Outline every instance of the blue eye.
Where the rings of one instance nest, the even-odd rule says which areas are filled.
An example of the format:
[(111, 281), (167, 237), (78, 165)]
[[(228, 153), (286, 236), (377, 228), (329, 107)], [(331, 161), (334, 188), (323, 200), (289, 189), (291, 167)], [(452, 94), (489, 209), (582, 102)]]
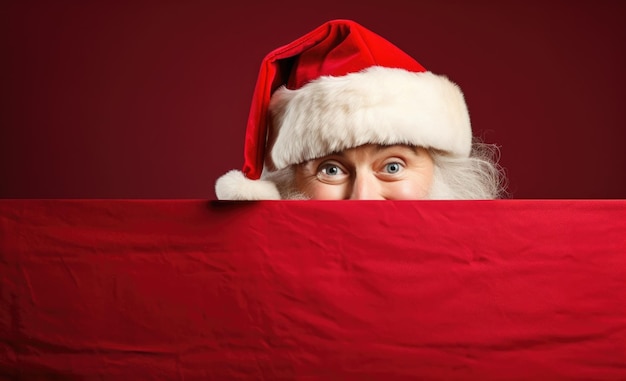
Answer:
[(328, 176), (334, 176), (338, 175), (342, 173), (341, 169), (336, 165), (328, 165), (321, 169), (321, 171), (322, 173)]
[(349, 175), (347, 171), (340, 163), (330, 162), (326, 162), (318, 167), (316, 176), (318, 180), (324, 183), (329, 184), (340, 184), (348, 179)]
[(387, 173), (394, 174), (400, 172), (400, 171), (402, 167), (400, 163), (394, 162), (393, 163), (389, 163), (385, 165), (385, 170)]

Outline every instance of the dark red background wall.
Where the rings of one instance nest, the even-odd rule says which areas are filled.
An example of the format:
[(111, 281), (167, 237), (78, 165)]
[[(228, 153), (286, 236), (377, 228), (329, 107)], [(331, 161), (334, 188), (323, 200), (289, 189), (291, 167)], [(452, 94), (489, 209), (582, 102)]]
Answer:
[(566, 1), (324, 1), (309, 2), (261, 1), (236, 2), (182, 1), (139, 2), (105, 1), (4, 1), (0, 7), (1, 26), (0, 197), (137, 198), (214, 198), (213, 183), (219, 175), (242, 164), (243, 138), (249, 103), (260, 61), (265, 54), (333, 18), (352, 18), (397, 44), (433, 72), (447, 75), (464, 89), (476, 135), (501, 146), (501, 162), (508, 173), (513, 198), (626, 198), (626, 119), (624, 109), (626, 77), (624, 9), (620, 0)]

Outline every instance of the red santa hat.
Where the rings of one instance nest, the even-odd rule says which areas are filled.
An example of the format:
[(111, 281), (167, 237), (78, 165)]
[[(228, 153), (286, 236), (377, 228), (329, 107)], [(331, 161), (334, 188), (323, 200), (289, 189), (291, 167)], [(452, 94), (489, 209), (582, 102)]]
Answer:
[(260, 179), (263, 171), (273, 171), (295, 164), (365, 144), (405, 144), (441, 150), (453, 156), (468, 157), (471, 150), (471, 124), (461, 89), (444, 76), (436, 75), (428, 71), (414, 59), (385, 39), (353, 21), (335, 20), (326, 23), (296, 40), (269, 53), (263, 60), (253, 96), (246, 132), (243, 171), (233, 170), (222, 176), (215, 185), (218, 199), (236, 200), (280, 199), (279, 191), (272, 182)]

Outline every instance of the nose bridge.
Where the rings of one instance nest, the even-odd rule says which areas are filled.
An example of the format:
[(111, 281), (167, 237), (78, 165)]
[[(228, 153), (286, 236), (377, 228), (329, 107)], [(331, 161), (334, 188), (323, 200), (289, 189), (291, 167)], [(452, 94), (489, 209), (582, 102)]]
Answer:
[(366, 171), (355, 171), (351, 192), (349, 199), (354, 200), (366, 200), (381, 199), (378, 188), (377, 180), (373, 174)]

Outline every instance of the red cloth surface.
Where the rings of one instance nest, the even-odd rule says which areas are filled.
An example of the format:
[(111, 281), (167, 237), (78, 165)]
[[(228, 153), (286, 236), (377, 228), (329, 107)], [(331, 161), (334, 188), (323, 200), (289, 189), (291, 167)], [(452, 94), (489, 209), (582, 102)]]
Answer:
[(626, 379), (626, 201), (547, 201), (323, 202), (311, 201), (247, 202), (87, 200), (1, 200), (0, 205), (0, 377), (32, 379), (345, 379), (485, 379)]

